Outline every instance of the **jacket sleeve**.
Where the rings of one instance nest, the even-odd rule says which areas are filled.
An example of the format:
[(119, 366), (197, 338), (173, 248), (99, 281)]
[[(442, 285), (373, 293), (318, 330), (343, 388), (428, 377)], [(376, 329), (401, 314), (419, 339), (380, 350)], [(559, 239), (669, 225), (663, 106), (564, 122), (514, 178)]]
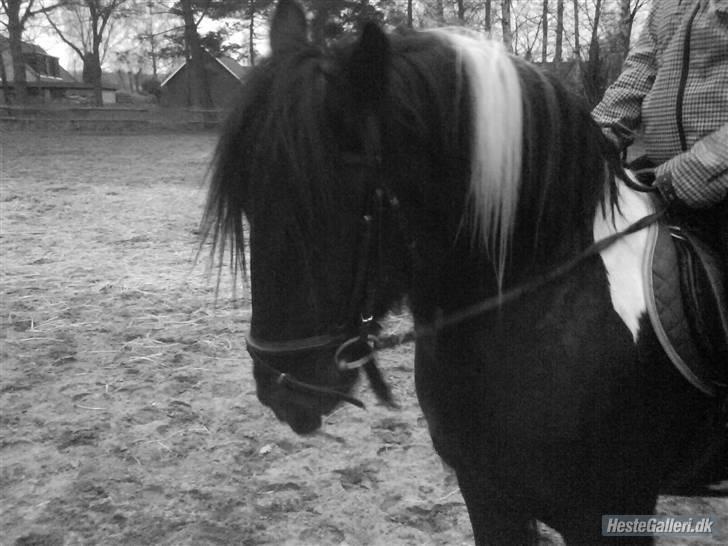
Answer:
[(668, 203), (679, 202), (693, 208), (705, 208), (724, 202), (728, 199), (728, 123), (694, 143), (691, 149), (678, 155), (657, 167), (655, 184)]
[(592, 115), (596, 122), (604, 129), (612, 129), (615, 137), (625, 146), (631, 144), (630, 139), (624, 139), (625, 135), (631, 134), (640, 125), (642, 102), (653, 86), (657, 72), (656, 43), (654, 28), (655, 8), (649, 14), (644, 28), (638, 40), (634, 45), (624, 63), (622, 72), (618, 78), (606, 91), (601, 101), (593, 110)]

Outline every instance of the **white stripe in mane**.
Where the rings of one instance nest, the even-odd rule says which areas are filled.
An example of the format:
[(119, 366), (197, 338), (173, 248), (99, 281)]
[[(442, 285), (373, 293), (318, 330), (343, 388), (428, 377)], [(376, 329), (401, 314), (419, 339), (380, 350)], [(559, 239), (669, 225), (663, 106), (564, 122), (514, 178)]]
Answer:
[(511, 59), (501, 43), (458, 29), (432, 31), (448, 41), (457, 53), (459, 70), (463, 70), (467, 78), (472, 103), (471, 107), (473, 136), (471, 152), (471, 171), (470, 192), (475, 220), (473, 227), (475, 236), (482, 238), (493, 259), (499, 284), (502, 282), (516, 215), (520, 183), (522, 152), (523, 109), (519, 76)]

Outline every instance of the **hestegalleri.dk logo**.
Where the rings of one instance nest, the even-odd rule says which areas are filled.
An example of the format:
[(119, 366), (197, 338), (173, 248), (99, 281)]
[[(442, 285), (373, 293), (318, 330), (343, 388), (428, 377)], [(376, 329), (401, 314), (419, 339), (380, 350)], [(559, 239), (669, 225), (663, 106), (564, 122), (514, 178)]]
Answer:
[(602, 520), (602, 536), (654, 536), (658, 535), (681, 536), (711, 536), (715, 530), (716, 517), (712, 515), (698, 516), (613, 515), (603, 515)]

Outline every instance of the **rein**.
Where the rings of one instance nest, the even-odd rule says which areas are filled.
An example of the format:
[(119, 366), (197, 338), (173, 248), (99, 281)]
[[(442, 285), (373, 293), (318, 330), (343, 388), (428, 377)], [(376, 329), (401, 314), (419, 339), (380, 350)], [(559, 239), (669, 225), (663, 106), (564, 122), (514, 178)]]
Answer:
[[(334, 359), (340, 370), (351, 370), (360, 367), (373, 366), (379, 372), (375, 365), (376, 351), (395, 347), (413, 342), (420, 338), (435, 336), (441, 331), (498, 308), (542, 287), (569, 273), (584, 261), (598, 254), (622, 238), (645, 228), (659, 220), (668, 210), (664, 208), (638, 220), (623, 230), (594, 242), (575, 257), (558, 266), (544, 275), (526, 284), (517, 286), (498, 295), (490, 297), (445, 316), (439, 316), (432, 325), (413, 328), (403, 333), (385, 336), (375, 336), (368, 333), (368, 324), (372, 319), (368, 316), (366, 323), (363, 318), (360, 335), (348, 337), (343, 333), (321, 335), (285, 341), (263, 342), (248, 335), (247, 346), (250, 355), (258, 357), (257, 362), (270, 373), (276, 375), (275, 383), (295, 391), (322, 396), (333, 397), (361, 408), (365, 409), (364, 403), (354, 397), (336, 390), (318, 386), (299, 381), (289, 374), (281, 372), (265, 361), (263, 355), (288, 356), (312, 351), (336, 348)], [(343, 358), (343, 353), (348, 349), (358, 345), (363, 355), (351, 362)]]
[[(357, 258), (358, 262), (349, 307), (344, 313), (344, 324), (358, 314), (358, 326), (349, 328), (341, 324), (330, 333), (282, 341), (268, 341), (255, 338), (251, 334), (247, 338), (247, 350), (261, 368), (275, 377), (276, 384), (301, 393), (334, 398), (365, 409), (365, 404), (358, 399), (340, 391), (299, 381), (289, 374), (280, 371), (266, 361), (266, 357), (288, 357), (301, 353), (334, 349), (334, 361), (339, 370), (346, 371), (360, 368), (364, 370), (377, 397), (391, 406), (395, 405), (389, 389), (376, 365), (376, 351), (414, 342), (419, 338), (435, 336), (441, 331), (498, 308), (540, 288), (569, 273), (584, 261), (598, 254), (622, 238), (643, 229), (659, 220), (666, 213), (666, 207), (642, 218), (621, 231), (594, 242), (577, 255), (534, 280), (468, 306), (445, 316), (441, 312), (431, 325), (412, 328), (404, 333), (386, 336), (374, 336), (374, 310), (382, 265), (371, 258), (375, 255), (380, 262), (382, 255), (382, 218), (386, 201), (390, 208), (399, 214), (400, 222), (404, 225), (396, 196), (383, 183), (375, 182), (370, 191), (369, 207), (362, 217), (364, 229)], [(372, 171), (372, 180), (380, 179), (382, 161), (379, 129), (373, 117), (369, 115), (365, 120), (365, 154), (344, 154), (344, 164), (358, 166)], [(629, 187), (637, 191), (650, 192), (656, 189), (631, 177), (620, 165), (617, 171)]]
[(623, 230), (594, 242), (579, 254), (530, 282), (513, 288), (503, 293), (485, 299), (446, 316), (441, 316), (436, 319), (432, 326), (419, 327), (405, 333), (404, 337), (408, 340), (413, 334), (415, 338), (435, 335), (440, 331), (500, 307), (542, 287), (569, 273), (584, 261), (598, 254), (622, 238), (643, 229), (656, 222), (665, 214), (668, 209), (664, 208), (656, 212), (646, 216), (633, 223)]

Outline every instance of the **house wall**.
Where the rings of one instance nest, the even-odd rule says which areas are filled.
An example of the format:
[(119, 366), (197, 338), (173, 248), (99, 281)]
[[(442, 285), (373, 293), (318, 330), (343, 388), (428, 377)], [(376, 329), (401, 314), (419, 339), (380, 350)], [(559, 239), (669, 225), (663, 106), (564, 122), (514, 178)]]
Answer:
[(215, 62), (217, 68), (214, 70), (207, 70), (209, 86), (212, 100), (215, 107), (223, 109), (231, 109), (241, 92), (241, 84), (238, 79), (225, 69)]
[(168, 81), (161, 87), (160, 94), (160, 105), (165, 107), (178, 108), (186, 108), (189, 104), (188, 90), (186, 85), (187, 71), (187, 66), (185, 65), (175, 74), (173, 78)]
[(115, 104), (116, 102), (116, 91), (114, 90), (102, 90), (102, 95), (103, 103), (104, 105)]
[[(52, 89), (33, 87), (29, 87), (26, 89), (27, 97), (27, 103), (34, 105), (60, 101), (64, 96), (57, 93), (63, 93), (64, 90), (58, 89)], [(10, 101), (6, 101), (6, 90), (0, 85), (0, 104), (13, 103), (15, 95), (12, 87), (7, 91), (7, 95)]]

